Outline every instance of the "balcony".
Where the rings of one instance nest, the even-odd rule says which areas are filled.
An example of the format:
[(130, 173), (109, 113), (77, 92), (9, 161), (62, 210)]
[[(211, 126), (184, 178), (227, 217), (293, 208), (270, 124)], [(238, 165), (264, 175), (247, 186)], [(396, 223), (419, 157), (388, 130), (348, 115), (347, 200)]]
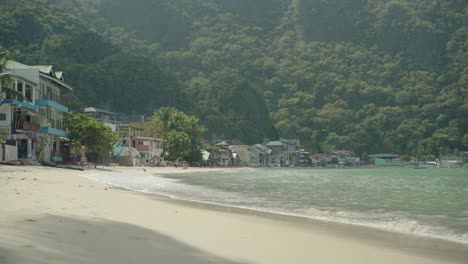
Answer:
[(21, 134), (31, 132), (29, 133), (34, 133), (40, 130), (40, 125), (25, 121), (21, 122), (19, 121), (15, 121), (12, 125), (12, 130), (14, 133), (18, 133)]
[(24, 130), (35, 131), (39, 131), (40, 129), (40, 125), (29, 122), (23, 122), (23, 128)]
[(40, 132), (45, 134), (56, 135), (54, 136), (64, 137), (68, 137), (68, 132), (58, 129), (54, 128), (49, 126), (50, 127), (41, 127), (39, 131)]
[(2, 101), (0, 99), (0, 105), (3, 104), (9, 104), (28, 110), (35, 112), (37, 112), (37, 106), (27, 101), (20, 101), (16, 99), (11, 98), (7, 98)]
[(39, 99), (41, 100), (36, 100), (35, 102), (37, 106), (49, 106), (58, 110), (62, 112), (68, 112), (68, 107), (64, 106), (61, 104), (55, 101), (48, 99)]

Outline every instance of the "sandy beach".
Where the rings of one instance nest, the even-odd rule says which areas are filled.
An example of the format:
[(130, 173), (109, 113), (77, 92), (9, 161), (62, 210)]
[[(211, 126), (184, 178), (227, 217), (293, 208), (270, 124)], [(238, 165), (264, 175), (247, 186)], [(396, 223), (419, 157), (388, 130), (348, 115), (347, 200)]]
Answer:
[[(229, 264), (252, 263), (400, 263), (405, 264), (468, 263), (468, 246), (439, 240), (415, 237), (358, 227), (276, 215), (226, 207), (180, 201), (156, 195), (143, 194), (112, 187), (86, 178), (86, 174), (96, 170), (80, 171), (41, 167), (24, 167), (0, 166), (0, 263), (196, 263), (216, 263)], [(182, 172), (182, 168), (146, 168), (146, 173), (165, 173)], [(137, 171), (141, 173), (142, 168), (106, 168), (112, 173)], [(189, 168), (186, 173), (211, 169)]]

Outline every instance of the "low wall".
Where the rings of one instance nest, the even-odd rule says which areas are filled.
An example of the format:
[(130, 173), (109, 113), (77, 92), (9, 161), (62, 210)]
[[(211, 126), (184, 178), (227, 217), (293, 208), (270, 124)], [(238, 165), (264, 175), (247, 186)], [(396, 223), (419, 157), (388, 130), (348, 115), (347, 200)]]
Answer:
[(0, 151), (0, 160), (5, 161), (14, 161), (18, 160), (18, 150), (16, 146), (1, 144)]

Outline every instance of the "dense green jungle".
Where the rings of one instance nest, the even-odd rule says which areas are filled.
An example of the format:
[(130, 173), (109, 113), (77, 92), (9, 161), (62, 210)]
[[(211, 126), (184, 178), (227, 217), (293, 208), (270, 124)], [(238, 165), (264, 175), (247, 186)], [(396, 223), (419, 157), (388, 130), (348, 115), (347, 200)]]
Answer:
[(206, 139), (227, 139), (248, 144), (260, 143), (266, 138), (299, 138), (305, 149), (315, 152), (328, 152), (338, 149), (351, 149), (360, 155), (367, 153), (388, 152), (411, 155), (417, 158), (432, 158), (468, 150), (468, 2), (463, 0), (128, 0), (0, 0), (0, 45), (9, 50), (18, 52), (17, 60), (26, 64), (53, 64), (56, 70), (64, 71), (66, 81), (73, 86), (80, 101), (74, 107), (93, 106), (117, 112), (150, 115), (158, 108), (168, 106), (196, 115), (207, 128)]

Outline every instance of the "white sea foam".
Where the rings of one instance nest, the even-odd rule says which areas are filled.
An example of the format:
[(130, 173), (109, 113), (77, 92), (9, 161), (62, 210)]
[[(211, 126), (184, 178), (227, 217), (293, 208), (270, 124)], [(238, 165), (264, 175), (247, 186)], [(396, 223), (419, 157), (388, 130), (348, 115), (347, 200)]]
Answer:
[(422, 224), (416, 220), (411, 219), (398, 212), (376, 213), (361, 213), (338, 211), (340, 212), (324, 211), (311, 208), (305, 213), (299, 213), (298, 216), (303, 216), (318, 220), (329, 221), (368, 227), (393, 232), (441, 239), (459, 243), (468, 244), (468, 234), (456, 234), (452, 231), (444, 227), (439, 227)]

